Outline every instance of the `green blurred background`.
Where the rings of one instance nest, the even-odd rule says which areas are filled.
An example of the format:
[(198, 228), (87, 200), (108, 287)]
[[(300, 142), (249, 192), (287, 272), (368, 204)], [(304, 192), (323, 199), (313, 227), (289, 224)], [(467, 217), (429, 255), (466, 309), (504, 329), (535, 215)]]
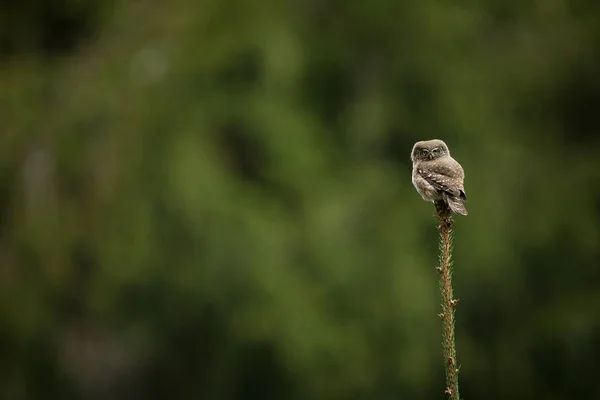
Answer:
[(437, 272), (437, 234), (432, 205), (424, 202), (412, 187), (409, 154), (415, 140), (443, 138), (465, 169), (469, 216), (456, 218), (454, 285), (459, 301), (456, 330), (461, 392), (464, 399), (600, 399), (600, 135), (600, 2), (593, 0), (488, 0), (454, 5), (436, 1), (234, 0), (113, 1), (109, 0), (27, 0), (0, 4), (0, 399), (309, 399), (338, 400), (444, 399), (444, 380)]

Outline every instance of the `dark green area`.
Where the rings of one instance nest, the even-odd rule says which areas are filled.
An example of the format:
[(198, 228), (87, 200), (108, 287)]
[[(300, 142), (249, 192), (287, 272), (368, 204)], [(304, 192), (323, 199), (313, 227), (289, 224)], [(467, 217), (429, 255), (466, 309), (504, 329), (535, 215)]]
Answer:
[(469, 216), (456, 216), (453, 284), (458, 303), (455, 329), (463, 399), (600, 399), (599, 373), (600, 335), (600, 75), (600, 4), (596, 1), (482, 1), (453, 5), (427, 0), (320, 1), (176, 0), (171, 2), (57, 1), (48, 3), (37, 0), (0, 4), (0, 397), (8, 399), (215, 399), (340, 400), (443, 399), (444, 384), (439, 295), (437, 287), (437, 235), (432, 204), (424, 203), (411, 185), (409, 151), (416, 140), (442, 138), (465, 169)]

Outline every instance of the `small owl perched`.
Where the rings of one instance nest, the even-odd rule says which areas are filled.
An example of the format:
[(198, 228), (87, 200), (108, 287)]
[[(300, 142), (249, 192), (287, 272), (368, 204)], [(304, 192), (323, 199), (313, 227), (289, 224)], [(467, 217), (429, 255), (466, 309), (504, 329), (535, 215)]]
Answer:
[(452, 211), (463, 215), (467, 215), (467, 211), (463, 204), (466, 200), (466, 195), (464, 189), (464, 173), (463, 169), (459, 163), (451, 157), (447, 146), (442, 140), (434, 139), (435, 140), (421, 141), (416, 143), (412, 149), (411, 158), (413, 164), (412, 177), (412, 182), (418, 192), (424, 200), (433, 202), (438, 201), (442, 201), (446, 202)]

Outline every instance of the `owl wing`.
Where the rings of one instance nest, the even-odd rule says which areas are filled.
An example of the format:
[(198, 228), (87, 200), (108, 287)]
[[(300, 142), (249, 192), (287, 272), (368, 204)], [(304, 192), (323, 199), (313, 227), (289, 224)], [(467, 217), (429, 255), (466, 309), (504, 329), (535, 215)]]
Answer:
[(419, 173), (423, 179), (424, 179), (437, 190), (441, 192), (444, 192), (452, 196), (457, 197), (463, 200), (466, 200), (466, 195), (464, 189), (460, 188), (461, 184), (460, 180), (449, 176), (434, 172), (427, 172), (419, 169)]

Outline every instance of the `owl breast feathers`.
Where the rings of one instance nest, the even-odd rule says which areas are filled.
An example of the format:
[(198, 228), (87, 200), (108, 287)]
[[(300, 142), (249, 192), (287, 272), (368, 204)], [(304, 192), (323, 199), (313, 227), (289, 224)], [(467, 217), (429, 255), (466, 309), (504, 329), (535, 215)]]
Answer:
[(431, 141), (417, 142), (413, 148), (411, 158), (413, 162), (412, 181), (416, 189), (423, 199), (427, 201), (442, 201), (446, 202), (452, 211), (463, 215), (467, 215), (467, 211), (464, 205), (466, 198), (464, 187), (464, 173), (463, 169), (459, 163), (451, 157), (448, 149), (444, 142), (440, 140), (429, 140)]

